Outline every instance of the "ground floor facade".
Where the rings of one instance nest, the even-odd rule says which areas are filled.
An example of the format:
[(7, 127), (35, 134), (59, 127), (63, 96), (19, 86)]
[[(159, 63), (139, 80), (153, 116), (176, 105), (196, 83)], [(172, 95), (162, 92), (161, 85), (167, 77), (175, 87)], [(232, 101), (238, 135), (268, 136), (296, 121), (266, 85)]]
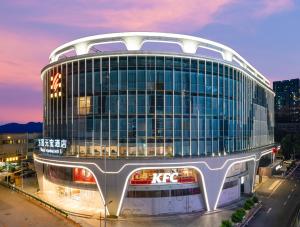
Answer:
[(254, 152), (243, 153), (219, 157), (197, 158), (136, 159), (104, 159), (48, 156), (38, 154), (34, 156), (40, 191), (47, 200), (67, 210), (89, 214), (104, 214), (105, 207), (108, 214), (117, 216), (162, 215), (199, 212), (209, 212), (239, 200), (242, 194), (249, 194), (253, 192), (259, 160), (264, 156), (270, 155), (272, 151), (271, 146)]

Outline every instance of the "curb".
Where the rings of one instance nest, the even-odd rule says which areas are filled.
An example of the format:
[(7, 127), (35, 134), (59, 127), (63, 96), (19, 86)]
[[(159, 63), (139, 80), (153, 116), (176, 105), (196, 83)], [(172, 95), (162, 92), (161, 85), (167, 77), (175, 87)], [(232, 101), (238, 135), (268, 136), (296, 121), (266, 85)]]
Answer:
[(247, 226), (254, 216), (259, 212), (262, 207), (262, 202), (260, 201), (256, 206), (256, 207), (251, 210), (250, 211), (248, 214), (251, 212), (251, 214), (245, 218), (242, 222), (242, 223), (237, 224), (236, 226), (239, 227), (243, 227)]

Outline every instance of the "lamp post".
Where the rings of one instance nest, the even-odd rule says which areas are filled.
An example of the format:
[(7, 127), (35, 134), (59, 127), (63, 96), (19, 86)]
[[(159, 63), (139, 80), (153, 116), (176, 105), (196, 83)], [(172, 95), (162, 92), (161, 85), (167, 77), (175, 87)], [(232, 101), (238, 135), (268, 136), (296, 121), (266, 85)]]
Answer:
[(112, 204), (112, 200), (110, 201), (109, 202), (104, 204), (105, 210), (104, 224), (104, 227), (106, 227), (106, 211), (107, 207), (111, 202)]
[[(106, 181), (106, 145), (104, 145), (104, 149), (101, 151), (104, 151), (104, 181), (105, 185), (104, 192), (104, 210), (105, 208), (104, 213), (104, 226), (106, 227), (106, 214), (107, 216), (106, 212), (107, 206), (108, 205), (113, 201), (108, 201), (110, 202), (106, 203), (106, 194), (107, 190)], [(100, 227), (101, 227), (101, 210), (100, 212)]]
[(8, 164), (6, 165), (7, 169), (6, 167), (7, 171), (6, 176), (7, 184), (8, 186), (8, 179), (9, 173), (8, 175), (9, 171), (8, 173), (9, 169), (9, 166), (7, 161), (6, 163)]

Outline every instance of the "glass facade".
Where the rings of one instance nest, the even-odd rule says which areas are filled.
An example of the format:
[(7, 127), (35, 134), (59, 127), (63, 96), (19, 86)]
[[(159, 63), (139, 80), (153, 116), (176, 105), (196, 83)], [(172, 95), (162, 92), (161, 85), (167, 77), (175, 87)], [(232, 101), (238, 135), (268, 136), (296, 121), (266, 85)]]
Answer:
[[(217, 60), (188, 57), (184, 56), (178, 57), (167, 55), (142, 54), (128, 55), (124, 54), (116, 56), (94, 56), (61, 62), (47, 67), (43, 82), (44, 90), (44, 137), (67, 139), (69, 143), (68, 149), (65, 155), (73, 155), (97, 157), (144, 157), (148, 156), (169, 157), (224, 155), (224, 153), (240, 152), (274, 143), (274, 95), (271, 89), (266, 87), (240, 69)], [(52, 94), (55, 86), (53, 79), (58, 73), (61, 79), (57, 85), (58, 89), (57, 96)]]

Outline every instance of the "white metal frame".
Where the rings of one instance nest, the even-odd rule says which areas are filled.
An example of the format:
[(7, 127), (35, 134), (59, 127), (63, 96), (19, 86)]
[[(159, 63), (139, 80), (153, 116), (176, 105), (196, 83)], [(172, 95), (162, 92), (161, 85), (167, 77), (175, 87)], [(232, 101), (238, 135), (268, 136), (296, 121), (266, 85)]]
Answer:
[(91, 36), (82, 38), (69, 42), (58, 47), (51, 53), (49, 57), (50, 63), (58, 61), (59, 57), (64, 54), (75, 49), (76, 55), (81, 55), (88, 54), (90, 49), (94, 46), (100, 44), (123, 43), (126, 47), (128, 51), (136, 50), (140, 50), (144, 43), (149, 42), (156, 42), (171, 43), (180, 45), (183, 53), (190, 54), (195, 54), (198, 48), (207, 49), (221, 54), (223, 59), (223, 60), (231, 62), (235, 61), (237, 63), (243, 68), (251, 72), (254, 76), (258, 78), (266, 85), (270, 88), (270, 82), (249, 63), (241, 56), (235, 51), (229, 47), (220, 43), (205, 39), (197, 37), (185, 35), (169, 33), (145, 32), (126, 32), (122, 33), (114, 33)]

